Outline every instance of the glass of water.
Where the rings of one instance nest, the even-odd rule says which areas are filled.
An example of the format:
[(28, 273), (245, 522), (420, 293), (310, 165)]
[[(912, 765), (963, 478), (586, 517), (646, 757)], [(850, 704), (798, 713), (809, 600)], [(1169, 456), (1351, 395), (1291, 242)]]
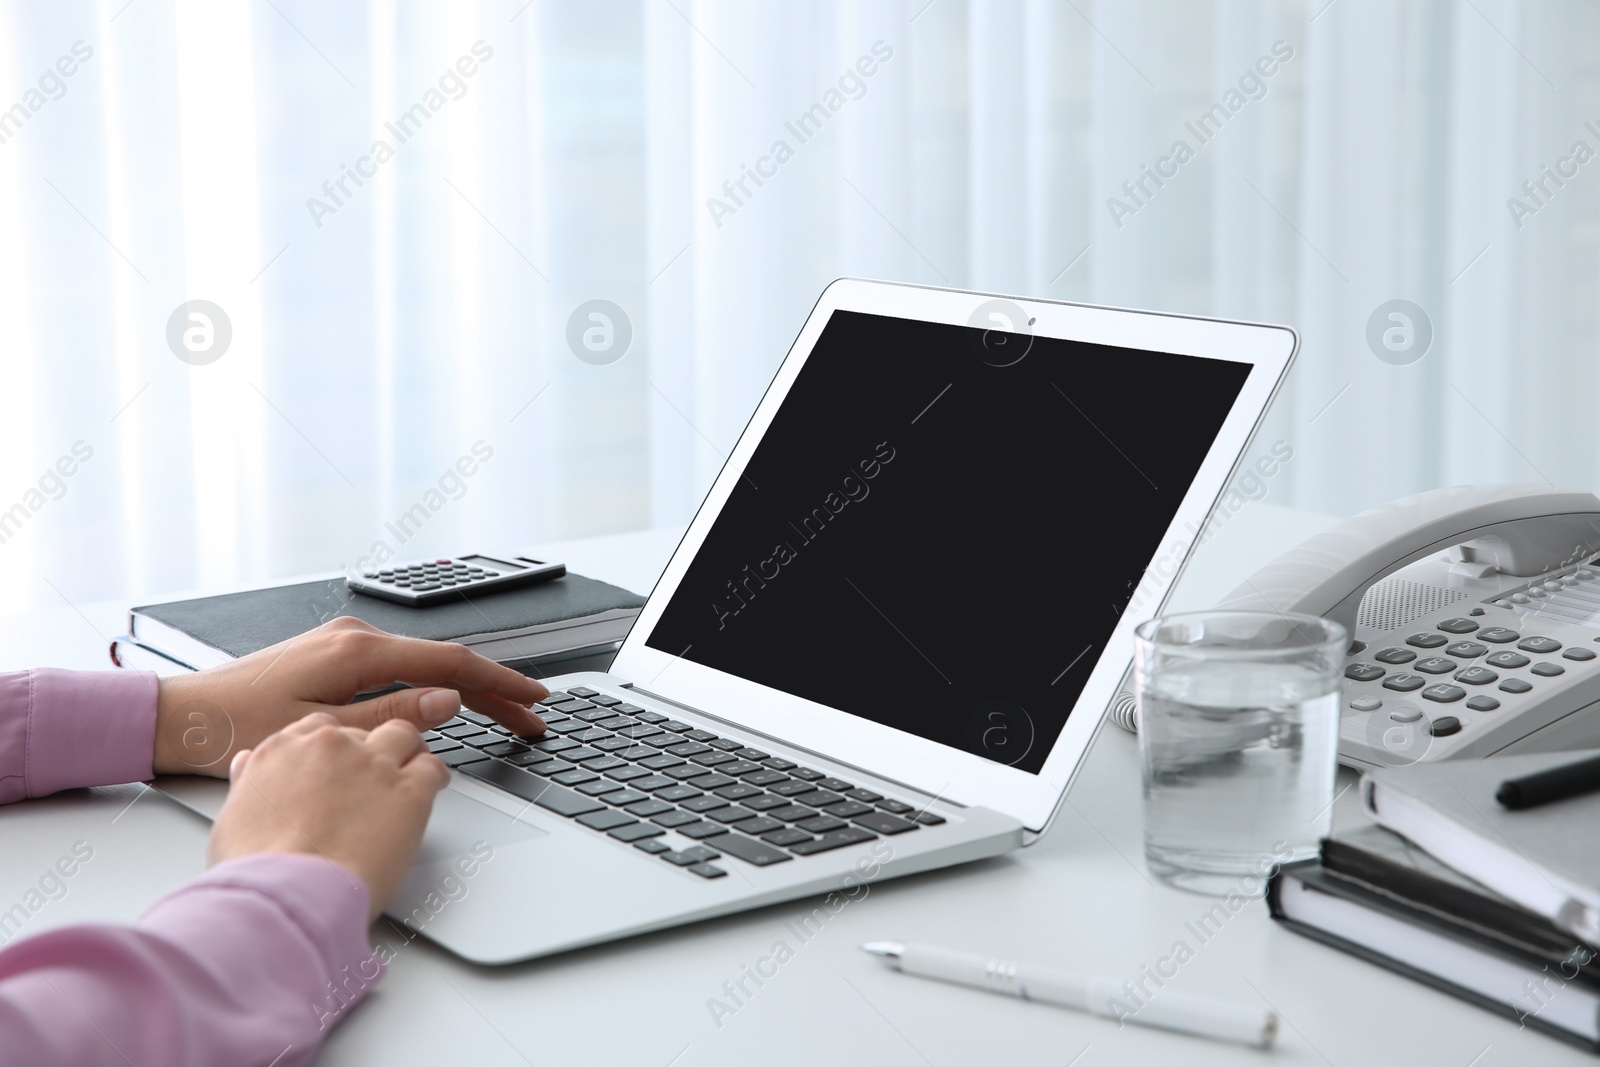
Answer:
[(1216, 895), (1260, 896), (1273, 866), (1314, 857), (1331, 826), (1339, 721), (1340, 669), (1349, 637), (1339, 623), (1307, 615), (1218, 611), (1176, 615), (1148, 621), (1136, 630), (1136, 679), (1143, 780), (1146, 861), (1150, 872), (1175, 887)]

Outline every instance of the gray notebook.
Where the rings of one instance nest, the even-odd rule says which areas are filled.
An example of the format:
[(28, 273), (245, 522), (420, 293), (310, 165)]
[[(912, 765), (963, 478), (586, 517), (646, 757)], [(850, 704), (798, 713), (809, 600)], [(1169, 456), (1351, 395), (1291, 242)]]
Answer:
[(1436, 859), (1590, 943), (1600, 940), (1600, 851), (1594, 847), (1600, 834), (1600, 791), (1514, 812), (1499, 805), (1494, 795), (1502, 781), (1597, 755), (1600, 750), (1577, 751), (1431, 763), (1367, 771), (1360, 786), (1363, 805), (1374, 819), (1427, 851)]

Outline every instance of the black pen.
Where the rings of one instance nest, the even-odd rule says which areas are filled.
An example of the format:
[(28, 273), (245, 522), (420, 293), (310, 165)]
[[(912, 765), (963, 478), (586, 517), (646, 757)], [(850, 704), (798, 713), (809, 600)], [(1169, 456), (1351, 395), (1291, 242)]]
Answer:
[(1600, 756), (1593, 756), (1585, 759), (1502, 782), (1496, 793), (1496, 800), (1505, 808), (1517, 810), (1600, 790)]

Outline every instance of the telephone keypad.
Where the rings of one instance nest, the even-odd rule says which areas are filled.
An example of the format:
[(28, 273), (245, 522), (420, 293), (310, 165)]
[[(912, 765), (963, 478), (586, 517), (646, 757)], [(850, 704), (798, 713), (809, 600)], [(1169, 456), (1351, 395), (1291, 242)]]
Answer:
[(1417, 658), (1417, 654), (1407, 649), (1396, 647), (1385, 648), (1374, 654), (1373, 658), (1380, 662), (1390, 664), (1402, 664), (1407, 663)]
[(1459, 665), (1453, 660), (1441, 657), (1431, 657), (1419, 661), (1413, 665), (1414, 669), (1426, 674), (1440, 675), (1450, 673), (1458, 669)]
[(1492, 697), (1482, 696), (1474, 696), (1467, 701), (1465, 706), (1471, 710), (1487, 712), (1500, 708), (1500, 702)]
[(1361, 663), (1354, 663), (1347, 666), (1344, 673), (1346, 678), (1357, 681), (1371, 681), (1383, 677), (1385, 673), (1384, 669), (1373, 664)]
[(1437, 737), (1448, 736), (1460, 731), (1462, 727), (1461, 721), (1454, 716), (1442, 716), (1430, 722), (1430, 735)]
[(1471, 633), (1479, 629), (1479, 624), (1469, 619), (1457, 617), (1443, 620), (1437, 624), (1436, 628), (1447, 633), (1458, 634)]
[(1446, 655), (1458, 658), (1468, 659), (1483, 655), (1488, 651), (1488, 646), (1472, 641), (1461, 641), (1450, 645), (1445, 651)]
[(1538, 654), (1553, 653), (1562, 647), (1562, 643), (1552, 638), (1541, 636), (1532, 636), (1520, 642), (1517, 646), (1521, 650)]
[(1415, 647), (1427, 649), (1436, 648), (1447, 644), (1447, 639), (1441, 635), (1434, 633), (1423, 632), (1412, 635), (1406, 639), (1406, 643)]
[(1529, 658), (1511, 650), (1503, 650), (1489, 656), (1485, 662), (1493, 666), (1508, 669), (1513, 669), (1526, 666), (1531, 662)]
[(1477, 634), (1478, 639), (1495, 643), (1510, 643), (1519, 639), (1520, 635), (1517, 631), (1502, 627), (1490, 627), (1482, 630)]
[(1370, 712), (1378, 710), (1382, 707), (1382, 700), (1375, 697), (1360, 697), (1350, 701), (1349, 707), (1353, 710), (1359, 712)]
[(1499, 675), (1493, 671), (1480, 666), (1472, 666), (1457, 672), (1454, 676), (1454, 680), (1471, 685), (1484, 685), (1499, 680)]
[(1400, 692), (1412, 692), (1426, 684), (1425, 679), (1409, 673), (1399, 673), (1384, 679), (1383, 686), (1388, 689)]
[(1438, 683), (1424, 689), (1421, 694), (1423, 698), (1440, 703), (1449, 703), (1466, 697), (1466, 691), (1458, 686), (1442, 683)]
[(1415, 722), (1421, 719), (1422, 715), (1421, 711), (1414, 708), (1404, 707), (1395, 710), (1390, 713), (1390, 719), (1397, 722), (1404, 723), (1410, 723)]
[(1531, 691), (1533, 688), (1532, 684), (1523, 679), (1517, 678), (1508, 678), (1502, 682), (1498, 688), (1502, 691), (1514, 694), (1519, 694)]
[(1565, 659), (1576, 661), (1586, 661), (1596, 659), (1596, 653), (1591, 650), (1584, 648), (1573, 647), (1565, 650), (1562, 654)]
[(1565, 669), (1557, 664), (1545, 662), (1541, 662), (1534, 665), (1531, 669), (1531, 673), (1544, 677), (1554, 677), (1565, 673)]

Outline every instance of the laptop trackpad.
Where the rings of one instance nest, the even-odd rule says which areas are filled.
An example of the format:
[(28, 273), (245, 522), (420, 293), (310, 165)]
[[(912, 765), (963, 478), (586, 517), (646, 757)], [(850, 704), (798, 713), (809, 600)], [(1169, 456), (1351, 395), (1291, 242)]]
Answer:
[(517, 819), (451, 788), (438, 794), (418, 855), (387, 911), (419, 930), (448, 906), (464, 898), (486, 865), (495, 865), (509, 855), (524, 851), (549, 833), (542, 829)]

